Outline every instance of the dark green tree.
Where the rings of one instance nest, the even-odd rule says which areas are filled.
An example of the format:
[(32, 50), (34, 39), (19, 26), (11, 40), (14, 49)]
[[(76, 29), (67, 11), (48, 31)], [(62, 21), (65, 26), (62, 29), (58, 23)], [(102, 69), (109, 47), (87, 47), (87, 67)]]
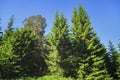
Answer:
[(5, 33), (8, 35), (6, 36), (10, 36), (14, 29), (13, 27), (14, 21), (14, 16), (12, 15), (9, 22), (6, 30), (5, 29)]
[(120, 54), (119, 52), (117, 59), (117, 70), (116, 74), (118, 75), (118, 80), (120, 79)]
[(45, 62), (44, 58), (42, 54), (43, 52), (39, 49), (37, 47), (39, 42), (37, 36), (33, 33), (31, 28), (27, 27), (24, 28), (20, 30), (16, 30), (14, 33), (15, 41), (14, 39), (14, 44), (12, 44), (13, 46), (13, 53), (15, 56), (13, 60), (15, 59), (18, 62), (15, 65), (19, 72), (19, 75), (17, 76), (40, 76), (44, 75), (46, 70), (47, 70), (47, 66)]
[(67, 57), (68, 53), (67, 51), (68, 47), (68, 27), (66, 17), (65, 19), (63, 14), (59, 16), (58, 12), (56, 12), (55, 20), (53, 26), (51, 34), (47, 36), (47, 47), (49, 51), (48, 58), (48, 60), (47, 60), (50, 73), (53, 74), (63, 76), (65, 72), (64, 70), (66, 66), (65, 65), (67, 64), (63, 65), (65, 62), (64, 62)]
[[(1, 43), (0, 43), (0, 52), (2, 53), (0, 54), (0, 63), (1, 63), (0, 65), (1, 65), (1, 70), (0, 71), (1, 71), (1, 77), (5, 77), (5, 76), (9, 75), (10, 72), (11, 70), (9, 67), (10, 66), (9, 58), (13, 56), (10, 54), (12, 52), (10, 51), (12, 49), (12, 47), (10, 43), (13, 40), (13, 38), (9, 36), (11, 36), (12, 33), (12, 25), (13, 25), (13, 16), (10, 18), (10, 22), (8, 24), (7, 30), (5, 32), (6, 35), (3, 35), (1, 39)], [(6, 51), (5, 54), (4, 51)], [(7, 48), (9, 48), (8, 50)], [(5, 41), (7, 41), (5, 42)], [(4, 43), (5, 43), (5, 44)], [(9, 76), (8, 77), (9, 77)]]
[(24, 23), (24, 27), (30, 27), (32, 30), (33, 34), (35, 34), (37, 36), (38, 40), (38, 45), (39, 46), (35, 47), (41, 50), (42, 53), (43, 51), (42, 55), (46, 55), (44, 53), (48, 51), (45, 49), (45, 44), (46, 42), (44, 36), (45, 28), (47, 24), (46, 23), (46, 19), (40, 15), (33, 15), (35, 16), (31, 16), (27, 18), (24, 18), (26, 19), (22, 22)]
[(12, 53), (12, 49), (13, 47), (11, 43), (14, 39), (12, 36), (8, 36), (6, 33), (6, 35), (4, 34), (2, 38), (2, 42), (0, 46), (0, 50), (1, 52), (0, 56), (1, 66), (1, 77), (3, 77), (3, 78), (12, 76), (12, 72), (11, 74), (12, 70), (10, 67), (11, 66), (10, 63), (11, 65), (9, 58), (10, 60), (13, 56)]
[(44, 57), (42, 55), (42, 51), (39, 51), (41, 50), (35, 47), (38, 46), (38, 39), (36, 35), (34, 34), (33, 33), (31, 28), (27, 27), (24, 28), (20, 29), (16, 29), (12, 34), (11, 36), (7, 37), (5, 36), (8, 34), (4, 34), (4, 37), (2, 39), (2, 46), (1, 44), (0, 49), (2, 52), (1, 57), (3, 64), (4, 62), (2, 69), (3, 67), (2, 71), (3, 69), (2, 73), (2, 77), (6, 78), (10, 78), (24, 76), (40, 76), (44, 75), (46, 70), (47, 70), (47, 66), (45, 62)]
[(117, 57), (117, 70), (116, 74), (118, 75), (118, 79), (120, 79), (120, 42), (118, 45), (119, 51), (116, 57)]
[(109, 41), (109, 43), (108, 48), (109, 46), (108, 51), (108, 57), (106, 58), (108, 58), (106, 62), (108, 64), (106, 64), (108, 72), (109, 72), (110, 76), (114, 78), (115, 80), (119, 78), (118, 77), (116, 73), (117, 71), (117, 57), (118, 53), (111, 41)]
[(107, 73), (104, 62), (106, 60), (104, 60), (106, 52), (106, 51), (105, 47), (101, 44), (99, 39), (95, 32), (94, 32), (92, 27), (91, 26), (91, 22), (90, 24), (89, 18), (86, 12), (82, 6), (79, 6), (78, 12), (75, 8), (74, 11), (72, 21), (73, 25), (72, 29), (72, 33), (71, 38), (73, 42), (72, 44), (73, 46), (73, 54), (76, 58), (77, 59), (75, 63), (73, 64), (77, 65), (76, 68), (78, 73), (78, 77), (82, 80), (84, 79), (85, 80), (99, 80), (103, 79), (104, 80), (108, 79), (110, 80), (108, 75), (107, 74)]
[[(3, 66), (2, 60), (0, 55), (0, 77), (1, 77), (2, 69), (2, 64)], [(0, 46), (1, 46), (2, 41), (2, 37), (3, 33), (4, 32), (0, 31)], [(0, 20), (0, 29), (1, 31), (1, 18)], [(1, 48), (0, 50), (0, 54), (1, 54)]]
[[(4, 32), (0, 31), (0, 40), (2, 38), (3, 34), (3, 33)], [(2, 28), (1, 23), (1, 17), (0, 19), (0, 30), (3, 30), (1, 28)]]

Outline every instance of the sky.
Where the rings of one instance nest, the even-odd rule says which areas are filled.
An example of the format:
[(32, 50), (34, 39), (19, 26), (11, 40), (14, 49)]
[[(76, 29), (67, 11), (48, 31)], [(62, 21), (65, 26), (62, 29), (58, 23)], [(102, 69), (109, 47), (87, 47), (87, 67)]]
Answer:
[(18, 27), (19, 28), (23, 27), (23, 23), (22, 23), (25, 18), (35, 15), (39, 14), (43, 16), (42, 17), (46, 18), (46, 21), (47, 25), (45, 31), (47, 32), (44, 34), (49, 34), (49, 33), (51, 30), (54, 20), (56, 11), (60, 12), (59, 13), (59, 14), (63, 13), (67, 19), (69, 25), (72, 26), (71, 21), (71, 20), (73, 13), (73, 8), (78, 8), (79, 5), (82, 5), (86, 11), (89, 17), (90, 17), (91, 25), (94, 29), (95, 33), (96, 32), (100, 39), (103, 44), (107, 47), (108, 46), (108, 42), (110, 39), (117, 48), (117, 45), (120, 41), (120, 32), (119, 34), (120, 28), (120, 0), (0, 0), (0, 14), (1, 22), (0, 26), (2, 26), (2, 30), (6, 29), (7, 25), (8, 21), (9, 23), (9, 19), (13, 14), (15, 19), (14, 22), (14, 27)]

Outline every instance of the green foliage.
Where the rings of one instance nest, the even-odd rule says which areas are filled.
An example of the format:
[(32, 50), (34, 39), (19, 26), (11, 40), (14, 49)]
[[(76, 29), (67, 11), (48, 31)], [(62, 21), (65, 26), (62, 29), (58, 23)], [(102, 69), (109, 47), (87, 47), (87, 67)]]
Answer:
[(120, 53), (117, 57), (117, 70), (116, 74), (118, 75), (118, 79), (120, 79)]
[(51, 74), (54, 74), (63, 76), (64, 72), (63, 68), (64, 68), (62, 64), (65, 62), (63, 62), (65, 58), (66, 56), (67, 58), (67, 51), (68, 47), (66, 46), (68, 46), (67, 41), (68, 43), (68, 25), (66, 23), (66, 17), (65, 19), (63, 13), (60, 17), (57, 11), (55, 18), (54, 25), (53, 23), (52, 33), (49, 35), (48, 35), (46, 39), (47, 39), (47, 47), (49, 51), (48, 58), (47, 63), (48, 61), (48, 66)]
[(72, 78), (67, 78), (59, 76), (51, 75), (45, 75), (47, 76), (37, 77), (25, 77), (15, 78), (10, 79), (12, 80), (75, 80)]
[(12, 28), (14, 21), (14, 16), (12, 15), (10, 19), (10, 22), (8, 24), (8, 30), (12, 31), (13, 28)]
[(38, 80), (36, 78), (32, 77), (20, 77), (18, 78), (10, 78), (12, 79), (8, 78), (7, 78), (1, 80)]
[(27, 18), (25, 18), (24, 22), (23, 20), (24, 26), (31, 27), (34, 33), (38, 35), (38, 37), (43, 37), (43, 35), (45, 31), (44, 30), (46, 26), (46, 19), (44, 18), (40, 15), (34, 15), (36, 16), (31, 16)]
[[(116, 64), (117, 62), (116, 66), (117, 70), (116, 74), (118, 75), (118, 79), (120, 79), (120, 53), (119, 51), (118, 53), (116, 56)], [(120, 42), (118, 45), (119, 50), (120, 51)]]
[(69, 78), (63, 78), (65, 77), (51, 75), (52, 76), (46, 76), (36, 79), (39, 80), (73, 80), (75, 79)]
[(8, 77), (25, 76), (36, 76), (40, 75), (39, 76), (43, 75), (45, 70), (46, 70), (47, 66), (42, 55), (40, 50), (36, 49), (37, 44), (38, 46), (38, 41), (37, 37), (33, 34), (31, 29), (27, 27), (25, 28), (23, 28), (19, 30), (20, 29), (17, 29), (13, 32), (11, 36), (4, 35), (3, 39), (2, 40), (2, 46), (1, 44), (0, 48), (2, 52), (1, 56), (0, 57), (2, 58), (0, 58), (3, 62), (5, 64), (1, 64), (5, 67), (4, 68), (2, 72), (2, 77)]
[(104, 79), (110, 76), (107, 76), (107, 72), (104, 66), (104, 56), (106, 53), (106, 51), (104, 47), (100, 42), (95, 32), (94, 32), (92, 27), (91, 26), (91, 22), (90, 24), (89, 17), (87, 15), (86, 11), (84, 10), (82, 6), (79, 6), (78, 12), (75, 8), (74, 11), (72, 21), (73, 25), (72, 29), (72, 33), (71, 37), (73, 42), (73, 56), (77, 56), (76, 57), (78, 60), (73, 64), (77, 64), (78, 66), (74, 69), (78, 69), (78, 76), (80, 79), (84, 79), (86, 80), (90, 79), (91, 80), (95, 79), (97, 80)]
[[(91, 21), (90, 23), (89, 18), (86, 12), (82, 6), (79, 6), (79, 9), (74, 8), (74, 10), (72, 20), (72, 27), (70, 32), (68, 29), (69, 27), (67, 23), (67, 20), (62, 13), (60, 16), (56, 11), (55, 21), (54, 21), (52, 30), (50, 34), (46, 36), (44, 36), (45, 29), (46, 25), (46, 20), (41, 15), (37, 15), (31, 16), (25, 19), (24, 22), (24, 27), (19, 29), (14, 29), (13, 31), (14, 16), (11, 17), (7, 27), (7, 29), (4, 34), (0, 32), (1, 36), (0, 37), (0, 79), (4, 79), (23, 80), (109, 80), (116, 79), (116, 80), (120, 79), (120, 55), (117, 51), (112, 44), (112, 42), (109, 42), (109, 48), (108, 55), (104, 46), (100, 41), (97, 35), (91, 26)], [(120, 45), (119, 43), (119, 47), (120, 49)]]
[(117, 59), (118, 53), (111, 41), (109, 41), (109, 43), (108, 48), (109, 46), (108, 50), (109, 50), (107, 55), (106, 58), (106, 65), (108, 72), (112, 78), (113, 77), (114, 79), (118, 79), (118, 75), (116, 74), (117, 70), (117, 64), (118, 66), (117, 61)]
[(45, 47), (45, 43), (46, 43), (44, 34), (46, 25), (48, 25), (46, 23), (46, 19), (40, 15), (33, 15), (35, 16), (31, 16), (25, 19), (24, 22), (24, 27), (28, 27), (31, 28), (32, 32), (32, 34), (34, 34), (37, 38), (37, 44), (36, 49), (41, 52), (39, 53), (43, 56), (45, 56), (45, 53), (47, 53), (47, 49)]
[[(2, 70), (1, 70), (3, 66), (3, 64), (1, 54), (1, 48), (0, 51), (0, 78), (1, 76)], [(2, 37), (3, 33), (4, 32), (0, 31), (0, 47), (2, 42)], [(0, 20), (0, 24), (1, 24), (1, 18)], [(1, 30), (1, 26), (0, 25), (0, 30)]]
[(14, 29), (13, 27), (14, 21), (14, 16), (12, 15), (8, 24), (7, 29), (6, 31), (5, 29), (6, 36), (10, 36), (12, 33)]
[[(2, 77), (10, 74), (7, 73), (10, 73), (12, 69), (9, 68), (10, 66), (9, 58), (10, 59), (13, 57), (12, 50), (13, 47), (11, 43), (11, 42), (15, 39), (11, 36), (8, 37), (8, 35), (4, 35), (2, 39), (2, 42), (0, 46), (1, 54), (0, 55), (0, 59), (1, 63), (0, 61), (1, 68), (0, 72), (1, 70), (1, 75)], [(9, 76), (8, 75), (8, 77), (9, 77)]]

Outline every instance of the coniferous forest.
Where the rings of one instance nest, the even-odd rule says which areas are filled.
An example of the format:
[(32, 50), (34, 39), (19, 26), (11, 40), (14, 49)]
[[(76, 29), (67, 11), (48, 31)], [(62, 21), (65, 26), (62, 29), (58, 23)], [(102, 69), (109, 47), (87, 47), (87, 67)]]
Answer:
[[(107, 48), (101, 42), (97, 34), (92, 26), (88, 15), (84, 8), (80, 5), (78, 8), (74, 8), (73, 11), (72, 20), (71, 18), (72, 25), (67, 24), (67, 20), (64, 15), (65, 14), (60, 14), (57, 10), (54, 21), (52, 27), (51, 32), (47, 35), (43, 34), (45, 33), (45, 29), (47, 25), (46, 20), (42, 15), (35, 15), (24, 19), (23, 24), (24, 26), (21, 28), (16, 28), (13, 26), (14, 22), (14, 16), (11, 17), (7, 26), (7, 28), (5, 31), (1, 30), (0, 33), (0, 79), (3, 80), (120, 80), (120, 44), (118, 44), (118, 51), (116, 48), (112, 42), (113, 41), (109, 41), (108, 47), (108, 51)], [(2, 25), (1, 28), (2, 30)]]

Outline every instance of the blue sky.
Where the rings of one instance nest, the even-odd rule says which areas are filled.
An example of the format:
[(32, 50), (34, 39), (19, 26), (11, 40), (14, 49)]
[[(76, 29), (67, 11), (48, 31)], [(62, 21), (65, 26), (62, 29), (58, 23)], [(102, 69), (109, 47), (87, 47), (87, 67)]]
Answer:
[(6, 27), (8, 22), (9, 22), (9, 17), (10, 19), (11, 15), (14, 15), (15, 19), (14, 26), (19, 28), (23, 26), (22, 22), (24, 19), (25, 18), (33, 15), (40, 14), (44, 17), (46, 18), (47, 26), (45, 30), (47, 35), (51, 30), (54, 19), (55, 13), (57, 9), (59, 13), (64, 13), (64, 14), (68, 21), (68, 23), (71, 27), (71, 19), (74, 7), (78, 8), (79, 4), (83, 4), (82, 5), (85, 9), (90, 17), (90, 20), (92, 24), (92, 26), (99, 37), (102, 43), (104, 43), (106, 47), (108, 45), (108, 41), (111, 40), (116, 45), (118, 44), (120, 37), (120, 32), (119, 34), (120, 28), (120, 0), (0, 0), (0, 18), (2, 19), (1, 24), (3, 31)]

